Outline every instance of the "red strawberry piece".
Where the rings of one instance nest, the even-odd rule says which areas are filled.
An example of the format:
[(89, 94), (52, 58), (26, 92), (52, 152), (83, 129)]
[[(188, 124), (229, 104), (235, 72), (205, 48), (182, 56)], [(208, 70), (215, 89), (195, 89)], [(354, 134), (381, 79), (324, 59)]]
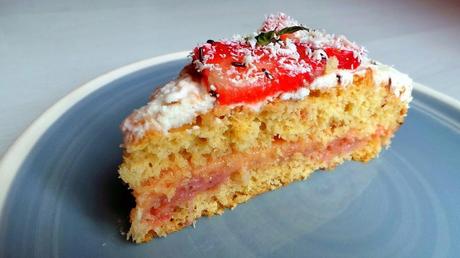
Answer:
[[(313, 60), (307, 55), (306, 47), (298, 43), (291, 43), (281, 42), (274, 45), (252, 47), (248, 42), (230, 41), (207, 43), (195, 49), (193, 55), (194, 62), (201, 72), (202, 82), (211, 94), (217, 97), (219, 103), (223, 105), (241, 103), (254, 103), (283, 92), (294, 91), (324, 73), (326, 60)], [(352, 51), (342, 50), (326, 47), (325, 52), (329, 57), (336, 56), (339, 61), (339, 69), (352, 69), (359, 66), (359, 60), (355, 58)]]
[(341, 69), (353, 69), (357, 68), (360, 64), (360, 62), (359, 58), (355, 55), (353, 51), (349, 50), (345, 50), (333, 48), (325, 48), (324, 50), (328, 56), (329, 57), (335, 56), (338, 59), (339, 63), (338, 68)]

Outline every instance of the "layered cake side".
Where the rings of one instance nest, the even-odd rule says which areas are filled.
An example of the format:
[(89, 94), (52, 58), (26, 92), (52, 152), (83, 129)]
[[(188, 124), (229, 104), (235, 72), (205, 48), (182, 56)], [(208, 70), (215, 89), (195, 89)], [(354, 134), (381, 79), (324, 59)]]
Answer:
[(192, 50), (190, 63), (181, 72), (177, 79), (156, 90), (147, 105), (133, 112), (122, 124), (124, 136), (124, 153), (119, 172), (122, 180), (128, 184), (136, 199), (136, 206), (131, 213), (131, 227), (129, 235), (135, 242), (145, 242), (156, 236), (164, 236), (192, 224), (198, 217), (220, 214), (227, 208), (232, 208), (256, 195), (308, 177), (314, 170), (333, 168), (346, 160), (368, 161), (378, 155), (404, 121), (411, 98), (412, 82), (409, 77), (392, 68), (369, 59), (364, 49), (345, 38), (305, 27), (284, 14), (269, 15), (257, 33), (245, 37), (237, 36), (233, 40), (209, 41)]

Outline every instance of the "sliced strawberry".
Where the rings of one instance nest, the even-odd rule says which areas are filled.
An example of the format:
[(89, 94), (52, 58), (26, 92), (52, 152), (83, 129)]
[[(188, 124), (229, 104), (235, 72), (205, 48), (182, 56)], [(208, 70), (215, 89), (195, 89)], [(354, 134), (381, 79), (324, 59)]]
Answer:
[(359, 58), (355, 56), (353, 51), (333, 48), (325, 48), (324, 50), (328, 56), (329, 57), (335, 56), (338, 59), (339, 63), (338, 68), (341, 69), (353, 69), (357, 68), (360, 64), (360, 62)]
[[(303, 80), (310, 80), (310, 74), (305, 72), (296, 74), (284, 67), (280, 65), (280, 59), (271, 55), (269, 50), (258, 47), (254, 49), (248, 44), (228, 42), (216, 42), (211, 45), (206, 44), (200, 48), (195, 49), (194, 54), (194, 60), (202, 60), (206, 65), (202, 71), (202, 78), (203, 82), (211, 93), (216, 95), (220, 104), (247, 103), (257, 102), (279, 92), (291, 91), (295, 90), (303, 84)], [(284, 58), (288, 65), (290, 61), (292, 66), (298, 65), (294, 59)], [(249, 56), (256, 60), (249, 63), (245, 63), (247, 56)]]
[[(279, 66), (278, 60), (270, 56), (268, 51), (261, 48), (253, 49), (247, 44), (228, 42), (216, 42), (211, 45), (206, 44), (200, 48), (195, 49), (194, 54), (194, 60), (201, 60), (207, 65), (202, 71), (202, 78), (203, 82), (212, 93), (218, 96), (218, 100), (220, 104), (228, 104), (245, 102), (246, 103), (256, 102), (261, 100), (278, 92), (295, 90), (301, 84), (302, 76), (288, 76), (288, 71)], [(245, 63), (247, 56), (258, 59), (250, 63)]]
[[(194, 50), (193, 59), (202, 74), (202, 82), (207, 88), (210, 93), (216, 96), (219, 103), (225, 105), (239, 103), (252, 103), (260, 101), (278, 93), (294, 91), (324, 73), (326, 60), (314, 61), (307, 55), (306, 46), (296, 42), (288, 46), (288, 43), (277, 43), (276, 47), (282, 47), (281, 51), (272, 45), (251, 47), (249, 43), (234, 41), (236, 42), (224, 41), (204, 44)], [(339, 61), (339, 69), (350, 69), (359, 66), (359, 60), (353, 56), (353, 52), (326, 47), (325, 52), (330, 56), (336, 56)]]

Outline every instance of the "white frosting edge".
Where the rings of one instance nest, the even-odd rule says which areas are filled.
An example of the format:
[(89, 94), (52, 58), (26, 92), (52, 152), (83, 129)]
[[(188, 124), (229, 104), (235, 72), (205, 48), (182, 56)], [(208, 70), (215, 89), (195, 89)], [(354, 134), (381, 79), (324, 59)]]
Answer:
[(374, 83), (379, 86), (384, 85), (389, 85), (391, 90), (394, 95), (398, 97), (402, 101), (408, 103), (412, 100), (413, 81), (408, 75), (400, 72), (394, 68), (390, 66), (382, 64), (377, 64), (373, 65), (369, 65), (369, 67), (372, 71)]
[(312, 90), (324, 90), (332, 88), (339, 86), (340, 87), (346, 87), (352, 84), (353, 82), (354, 71), (342, 70), (337, 70), (337, 71), (321, 76), (317, 78), (310, 84), (309, 88)]
[(216, 99), (208, 94), (204, 87), (201, 86), (200, 82), (194, 81), (189, 74), (183, 73), (177, 79), (172, 81), (155, 91), (151, 98), (150, 102), (146, 105), (135, 111), (122, 123), (122, 131), (129, 132), (136, 136), (141, 136), (148, 130), (153, 128), (166, 134), (170, 128), (177, 128), (183, 125), (191, 122), (200, 114), (205, 113), (214, 107)]

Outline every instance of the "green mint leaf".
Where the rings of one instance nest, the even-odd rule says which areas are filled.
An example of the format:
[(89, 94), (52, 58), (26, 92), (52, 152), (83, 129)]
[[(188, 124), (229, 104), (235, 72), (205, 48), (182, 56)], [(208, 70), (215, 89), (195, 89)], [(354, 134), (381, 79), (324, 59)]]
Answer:
[(286, 27), (282, 29), (277, 32), (277, 35), (289, 34), (294, 33), (298, 31), (303, 30), (309, 31), (309, 29), (305, 27), (301, 26), (293, 26), (291, 27)]
[(294, 33), (298, 31), (303, 30), (309, 31), (309, 29), (305, 27), (301, 26), (292, 26), (290, 27), (286, 27), (282, 29), (277, 32), (274, 30), (266, 32), (262, 32), (256, 36), (255, 37), (256, 40), (258, 45), (265, 46), (271, 43), (272, 42), (276, 42), (278, 36), (285, 34), (289, 34)]
[(264, 46), (267, 45), (275, 40), (275, 35), (276, 37), (275, 31), (270, 31), (266, 32), (262, 32), (254, 38), (257, 40), (257, 44)]

